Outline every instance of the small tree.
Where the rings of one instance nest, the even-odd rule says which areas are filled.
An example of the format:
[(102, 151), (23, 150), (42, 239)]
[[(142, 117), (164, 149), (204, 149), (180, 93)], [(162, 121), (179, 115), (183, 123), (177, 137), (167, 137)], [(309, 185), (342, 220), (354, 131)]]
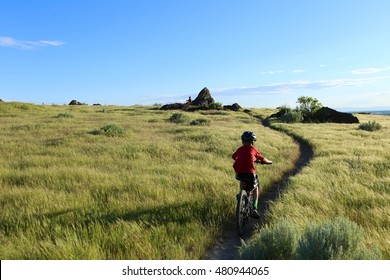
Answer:
[(315, 112), (323, 106), (316, 98), (306, 96), (302, 96), (298, 98), (297, 103), (298, 103), (297, 110), (301, 111), (304, 118), (304, 120), (308, 121), (312, 120), (312, 117)]

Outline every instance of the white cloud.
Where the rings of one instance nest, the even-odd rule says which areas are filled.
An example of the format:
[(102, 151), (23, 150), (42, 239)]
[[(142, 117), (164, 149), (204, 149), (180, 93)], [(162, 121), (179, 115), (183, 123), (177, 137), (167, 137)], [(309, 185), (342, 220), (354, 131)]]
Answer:
[(64, 45), (64, 42), (60, 41), (52, 41), (42, 40), (37, 43), (41, 44), (43, 46), (60, 46)]
[(351, 70), (351, 73), (354, 74), (359, 74), (357, 75), (364, 74), (371, 74), (375, 73), (382, 72), (390, 70), (390, 67), (386, 67), (382, 68), (371, 68), (357, 69)]
[(0, 37), (0, 46), (14, 46), (16, 43), (14, 39), (13, 38), (5, 37)]
[(61, 41), (52, 41), (48, 40), (32, 41), (19, 40), (9, 37), (0, 37), (0, 46), (3, 47), (10, 47), (22, 49), (34, 49), (40, 47), (53, 46), (55, 47), (64, 45), (65, 43)]
[(279, 73), (283, 73), (285, 71), (281, 70), (269, 70), (271, 71), (266, 71), (259, 73), (263, 75), (269, 74), (271, 75)]
[(296, 73), (302, 73), (307, 71), (302, 69), (296, 69), (298, 70), (294, 70), (291, 72)]

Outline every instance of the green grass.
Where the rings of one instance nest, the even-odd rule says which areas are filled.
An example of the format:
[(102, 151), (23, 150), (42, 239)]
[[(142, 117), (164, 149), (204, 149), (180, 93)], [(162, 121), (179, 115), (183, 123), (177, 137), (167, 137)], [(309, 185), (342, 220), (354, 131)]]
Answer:
[[(206, 120), (207, 125), (192, 125), (188, 122), (176, 124), (168, 121), (174, 112), (157, 110), (152, 107), (133, 106), (129, 107), (107, 106), (97, 108), (90, 106), (39, 106), (31, 104), (1, 102), (0, 107), (0, 259), (202, 259), (226, 226), (233, 226), (235, 197), (238, 187), (233, 171), (231, 155), (240, 144), (240, 135), (245, 130), (252, 129), (259, 136), (255, 146), (268, 158), (274, 160), (274, 166), (259, 167), (259, 176), (264, 190), (280, 179), (283, 173), (291, 169), (298, 154), (298, 147), (289, 137), (262, 126), (247, 114), (227, 111), (216, 111), (185, 113), (189, 120)], [(100, 133), (89, 133), (95, 130)]]
[(382, 124), (382, 129), (377, 131), (369, 131), (361, 130), (357, 124), (272, 124), (273, 128), (298, 136), (306, 141), (313, 147), (314, 157), (308, 166), (303, 169), (301, 173), (289, 180), (289, 187), (279, 200), (273, 203), (268, 218), (269, 227), (275, 226), (280, 220), (287, 220), (292, 222), (298, 230), (303, 230), (311, 223), (319, 223), (341, 216), (359, 225), (363, 232), (364, 245), (368, 248), (379, 248), (385, 260), (390, 258), (390, 117), (384, 116), (358, 115), (361, 122), (378, 122)]
[[(234, 227), (235, 194), (238, 186), (233, 174), (231, 155), (240, 144), (240, 134), (246, 130), (253, 130), (259, 138), (255, 146), (275, 164), (269, 166), (259, 166), (258, 172), (263, 191), (282, 178), (283, 174), (291, 170), (298, 155), (298, 147), (289, 136), (262, 126), (253, 118), (243, 112), (217, 111), (186, 112), (186, 122), (175, 123), (168, 121), (175, 112), (157, 110), (153, 107), (133, 106), (129, 107), (109, 106), (100, 107), (84, 106), (39, 106), (31, 104), (1, 102), (0, 107), (0, 201), (2, 210), (0, 214), (0, 259), (200, 259), (221, 235), (225, 227)], [(372, 132), (359, 129), (359, 124), (273, 124), (273, 127), (303, 139), (313, 147), (314, 158), (300, 173), (289, 180), (287, 190), (272, 205), (259, 243), (279, 238), (296, 240), (295, 231), (302, 237), (304, 232), (322, 232), (322, 226), (329, 228), (328, 221), (341, 216), (359, 227), (360, 248), (379, 250), (384, 259), (390, 259), (390, 173), (390, 121), (388, 117), (365, 115), (359, 115), (360, 122), (379, 122), (383, 128)], [(251, 115), (262, 118), (274, 112), (270, 109), (252, 109)], [(121, 133), (110, 135), (100, 133), (108, 126)], [(190, 125), (191, 121), (200, 119), (208, 125)], [(283, 257), (293, 256), (284, 250)], [(95, 130), (101, 131), (97, 135), (89, 133)], [(379, 254), (372, 254), (370, 258), (378, 258)], [(293, 233), (286, 236), (286, 228)], [(277, 241), (272, 244), (279, 249)]]

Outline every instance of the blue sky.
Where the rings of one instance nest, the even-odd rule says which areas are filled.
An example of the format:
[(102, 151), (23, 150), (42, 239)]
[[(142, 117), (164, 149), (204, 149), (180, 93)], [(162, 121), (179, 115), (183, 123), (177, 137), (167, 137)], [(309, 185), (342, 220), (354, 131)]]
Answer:
[(215, 100), (224, 104), (238, 103), (244, 107), (276, 107), (282, 105), (295, 106), (297, 98), (302, 95), (316, 97), (323, 105), (335, 108), (390, 107), (390, 0), (353, 1), (347, 0), (328, 0), (324, 1), (306, 0), (250, 0), (246, 1), (212, 0), (159, 1), (155, 0), (51, 0), (43, 1), (0, 0), (0, 98), (6, 101), (16, 101), (51, 104), (65, 104), (74, 99), (90, 104), (94, 103), (124, 105), (182, 102), (190, 96), (195, 97), (203, 87), (208, 87)]

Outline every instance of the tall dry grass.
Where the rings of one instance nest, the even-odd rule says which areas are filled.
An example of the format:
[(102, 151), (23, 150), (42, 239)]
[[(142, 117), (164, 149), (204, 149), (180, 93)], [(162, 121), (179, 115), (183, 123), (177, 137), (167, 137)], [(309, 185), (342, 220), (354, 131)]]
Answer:
[[(177, 124), (168, 121), (174, 112), (157, 110), (153, 107), (83, 106), (41, 106), (19, 103), (0, 103), (0, 200), (1, 204), (0, 221), (0, 259), (198, 259), (203, 257), (208, 249), (220, 235), (224, 227), (230, 226), (234, 218), (235, 193), (238, 187), (233, 174), (231, 155), (240, 144), (240, 135), (244, 130), (251, 129), (260, 137), (255, 146), (274, 162), (274, 166), (259, 169), (260, 180), (264, 189), (281, 178), (281, 174), (291, 169), (298, 154), (298, 148), (289, 137), (261, 126), (257, 121), (244, 113), (216, 111), (185, 113), (189, 122)], [(207, 125), (190, 125), (190, 120), (205, 119)]]
[(375, 121), (383, 127), (379, 130), (371, 132), (359, 129), (359, 124), (272, 124), (274, 129), (296, 135), (304, 139), (313, 147), (314, 157), (308, 166), (303, 169), (301, 173), (289, 180), (289, 187), (279, 200), (272, 204), (269, 216), (269, 227), (277, 225), (279, 221), (287, 220), (292, 222), (298, 231), (303, 231), (312, 224), (320, 224), (342, 216), (361, 227), (364, 233), (363, 242), (368, 249), (379, 249), (385, 259), (390, 259), (390, 120), (389, 116), (363, 115), (358, 115), (360, 122)]

